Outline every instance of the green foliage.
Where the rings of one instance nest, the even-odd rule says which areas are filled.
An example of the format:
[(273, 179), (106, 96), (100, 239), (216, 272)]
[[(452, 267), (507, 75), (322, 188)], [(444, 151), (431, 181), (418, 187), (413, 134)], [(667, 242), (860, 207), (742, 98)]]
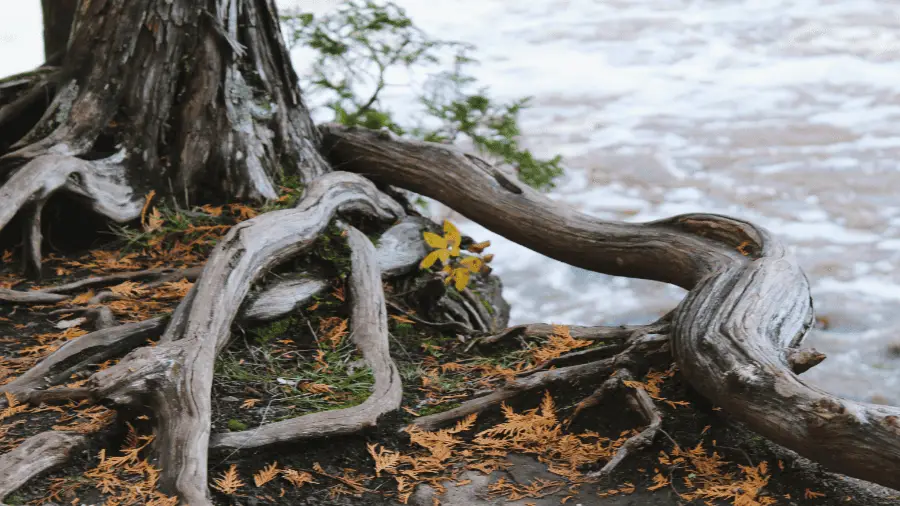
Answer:
[[(519, 113), (529, 105), (526, 97), (504, 105), (491, 98), (486, 88), (476, 86), (476, 80), (468, 72), (469, 67), (477, 63), (469, 54), (473, 47), (462, 42), (433, 39), (415, 25), (402, 8), (390, 1), (350, 0), (332, 14), (318, 18), (308, 13), (295, 13), (283, 17), (290, 46), (306, 46), (315, 52), (311, 73), (303, 82), (304, 89), (313, 104), (319, 103), (333, 114), (331, 121), (374, 129), (387, 129), (398, 135), (440, 143), (470, 142), (481, 156), (496, 164), (512, 168), (523, 182), (539, 189), (551, 189), (555, 178), (562, 174), (561, 156), (542, 161), (520, 145)], [(415, 70), (435, 67), (446, 63), (449, 57), (451, 69), (430, 73), (419, 100), (424, 118), (415, 125), (401, 125), (381, 101), (382, 92), (389, 86), (388, 76), (404, 70), (411, 76)]]
[(285, 318), (279, 319), (251, 331), (255, 342), (261, 345), (265, 345), (276, 339), (283, 338), (290, 328), (300, 323), (293, 317), (290, 316)]

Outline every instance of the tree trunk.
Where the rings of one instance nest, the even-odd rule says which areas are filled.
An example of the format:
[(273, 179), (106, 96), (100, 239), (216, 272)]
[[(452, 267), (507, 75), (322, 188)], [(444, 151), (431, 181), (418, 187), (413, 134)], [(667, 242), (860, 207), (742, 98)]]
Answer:
[[(290, 175), (307, 182), (324, 173), (327, 166), (318, 152), (319, 138), (300, 93), (272, 0), (138, 0), (82, 1), (75, 15), (67, 50), (58, 67), (33, 77), (0, 111), (0, 146), (9, 146), (0, 158), (0, 175), (8, 184), (0, 197), (11, 203), (0, 212), (0, 229), (26, 204), (44, 201), (57, 190), (80, 196), (93, 210), (121, 223), (139, 215), (145, 195), (152, 190), (185, 207), (200, 201), (274, 199), (280, 179)], [(62, 48), (69, 2), (44, 2), (48, 53)], [(2, 127), (25, 121), (30, 130)], [(52, 101), (40, 100), (52, 88), (55, 92)], [(39, 246), (41, 239), (32, 237), (28, 242)], [(35, 226), (28, 234), (40, 233)]]
[(78, 2), (74, 0), (42, 0), (42, 8), (44, 31), (43, 35), (45, 58), (47, 64), (57, 64), (63, 60), (68, 45), (69, 37)]
[[(608, 222), (583, 215), (541, 196), (480, 160), (447, 146), (394, 139), (390, 134), (331, 126), (316, 129), (304, 103), (283, 42), (273, 0), (82, 0), (69, 23), (76, 2), (44, 2), (48, 66), (0, 81), (0, 230), (17, 214), (25, 218), (24, 256), (29, 268), (40, 274), (42, 208), (55, 192), (67, 192), (83, 200), (91, 211), (121, 223), (139, 218), (151, 190), (182, 207), (218, 201), (262, 201), (274, 198), (281, 178), (292, 177), (306, 184), (296, 208), (270, 212), (237, 225), (218, 243), (191, 290), (171, 316), (122, 326), (98, 313), (99, 330), (67, 343), (0, 391), (30, 402), (83, 399), (117, 405), (149, 405), (156, 417), (160, 486), (193, 506), (211, 505), (207, 484), (208, 448), (241, 448), (353, 431), (375, 424), (381, 415), (400, 406), (400, 377), (389, 353), (382, 277), (414, 267), (421, 257), (421, 230), (401, 221), (395, 239), (374, 247), (365, 234), (342, 222), (352, 253), (351, 285), (353, 341), (375, 372), (375, 393), (361, 406), (275, 423), (251, 433), (211, 434), (210, 396), (215, 358), (228, 342), (232, 323), (239, 318), (273, 318), (295, 309), (326, 283), (315, 279), (271, 286), (249, 295), (270, 269), (308, 248), (336, 215), (353, 210), (383, 224), (403, 218), (407, 210), (380, 189), (389, 183), (434, 197), (490, 229), (553, 258), (594, 271), (673, 283), (691, 291), (669, 317), (653, 325), (626, 329), (582, 329), (584, 334), (619, 340), (619, 344), (564, 359), (450, 411), (420, 419), (421, 426), (434, 426), (550, 384), (590, 378), (601, 384), (591, 403), (632, 378), (629, 368), (643, 355), (672, 351), (680, 370), (698, 391), (760, 433), (835, 470), (897, 488), (900, 481), (900, 409), (851, 402), (807, 386), (795, 374), (822, 358), (798, 349), (814, 317), (806, 277), (782, 245), (762, 229), (739, 219), (695, 213), (644, 224)], [(40, 450), (23, 474), (11, 470), (30, 458), (26, 449), (0, 461), (0, 476), (15, 476), (3, 493), (51, 465), (58, 465), (83, 440), (37, 436), (30, 444)], [(94, 279), (31, 292), (0, 290), (0, 303), (50, 303), (68, 299), (72, 287), (99, 286), (129, 279), (168, 279), (172, 272), (158, 270)], [(631, 400), (651, 425), (617, 454), (615, 463), (652, 441), (662, 424), (649, 396), (632, 394)], [(83, 387), (50, 389), (95, 360), (103, 360), (128, 353), (118, 364), (94, 374)], [(472, 316), (466, 324), (441, 322), (470, 331), (497, 331), (476, 302), (460, 297), (456, 310)], [(485, 339), (486, 344), (518, 333), (547, 332), (543, 326), (529, 326)], [(156, 346), (141, 347), (150, 333), (162, 337)]]

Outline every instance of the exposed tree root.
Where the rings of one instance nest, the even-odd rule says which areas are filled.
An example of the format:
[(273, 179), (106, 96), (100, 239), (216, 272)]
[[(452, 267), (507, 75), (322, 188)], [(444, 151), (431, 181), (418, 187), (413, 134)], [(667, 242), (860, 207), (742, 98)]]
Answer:
[[(408, 273), (417, 266), (427, 253), (420, 236), (427, 225), (423, 218), (406, 217), (383, 233), (379, 239), (376, 251), (377, 263), (384, 279)], [(269, 321), (285, 316), (308, 301), (328, 286), (327, 280), (310, 277), (300, 279), (289, 279), (277, 281), (263, 288), (259, 294), (249, 297), (242, 311), (245, 319), (259, 321)]]
[(328, 287), (328, 282), (322, 279), (314, 278), (306, 278), (294, 280), (281, 280), (267, 287), (258, 295), (249, 299), (243, 310), (243, 314), (248, 320), (263, 321), (268, 321), (277, 319), (292, 312)]
[(386, 308), (381, 279), (375, 248), (365, 235), (354, 228), (348, 226), (348, 239), (351, 249), (352, 270), (350, 287), (352, 300), (351, 324), (352, 328), (352, 339), (372, 371), (374, 378), (373, 392), (362, 404), (344, 409), (314, 413), (283, 421), (264, 425), (252, 430), (217, 434), (211, 438), (210, 448), (250, 448), (314, 437), (322, 437), (352, 433), (365, 428), (374, 426), (380, 416), (399, 408), (402, 398), (402, 387), (399, 372), (390, 355)]
[(125, 181), (124, 155), (117, 155), (103, 160), (87, 161), (68, 154), (68, 146), (58, 146), (54, 151), (64, 154), (45, 154), (35, 157), (18, 169), (0, 188), (0, 229), (4, 228), (17, 212), (24, 209), (30, 221), (25, 228), (26, 260), (32, 272), (40, 273), (40, 254), (41, 234), (39, 214), (45, 202), (55, 191), (64, 190), (86, 199), (95, 211), (117, 222), (123, 222), (139, 217), (142, 206), (142, 200)]
[[(612, 327), (598, 326), (567, 326), (568, 332), (574, 339), (585, 340), (620, 340), (627, 341), (644, 335), (668, 333), (670, 328), (670, 323), (665, 318), (647, 325), (624, 325)], [(539, 323), (512, 326), (497, 334), (481, 338), (473, 344), (480, 345), (490, 345), (511, 339), (546, 338), (554, 333), (554, 325)]]
[(118, 323), (112, 310), (107, 306), (90, 306), (86, 307), (74, 307), (56, 310), (51, 312), (50, 315), (73, 314), (80, 314), (92, 322), (97, 330), (101, 330), (118, 326)]
[(48, 387), (57, 385), (69, 380), (71, 374), (85, 369), (88, 365), (101, 363), (106, 360), (119, 356), (145, 343), (148, 339), (158, 336), (164, 329), (169, 317), (157, 317), (145, 321), (125, 324), (96, 331), (79, 337), (68, 342), (12, 382), (0, 387), (0, 392), (9, 392), (22, 401), (32, 402), (36, 393)]
[(400, 312), (415, 322), (439, 330), (446, 330), (465, 333), (469, 335), (474, 334), (475, 330), (464, 324), (456, 321), (438, 322), (433, 322), (425, 320), (409, 312), (400, 306), (392, 302), (388, 302), (388, 304), (391, 308)]
[(392, 277), (409, 273), (416, 269), (420, 262), (427, 254), (429, 250), (422, 240), (422, 232), (429, 228), (429, 221), (423, 218), (407, 216), (384, 232), (379, 239), (376, 251), (378, 265), (384, 277)]
[(118, 405), (149, 404), (158, 417), (159, 428), (158, 447), (162, 486), (193, 506), (210, 504), (207, 489), (207, 457), (210, 426), (210, 395), (215, 357), (228, 341), (230, 327), (252, 283), (261, 277), (267, 269), (310, 246), (337, 211), (358, 210), (383, 219), (391, 219), (403, 214), (400, 206), (376, 190), (370, 182), (353, 174), (335, 172), (324, 176), (310, 185), (295, 209), (270, 212), (236, 225), (219, 243), (207, 262), (202, 275), (175, 313), (159, 345), (136, 349), (115, 365), (94, 374), (83, 389), (39, 391), (40, 399), (90, 396), (94, 400), (105, 399)]
[(0, 501), (37, 475), (67, 462), (72, 452), (86, 442), (86, 437), (82, 435), (55, 431), (48, 431), (29, 438), (10, 452), (0, 455)]
[(183, 279), (195, 281), (202, 271), (202, 267), (194, 267), (185, 269), (178, 269), (164, 268), (118, 273), (103, 276), (91, 277), (60, 285), (43, 288), (38, 292), (55, 293), (73, 293), (91, 287), (114, 285), (126, 281), (146, 281), (153, 280), (161, 282), (177, 281)]
[[(693, 387), (757, 433), (839, 472), (900, 490), (900, 408), (861, 403), (837, 397), (801, 382), (788, 363), (788, 350), (798, 348), (814, 321), (808, 280), (795, 260), (769, 232), (748, 222), (719, 215), (691, 214), (640, 224), (605, 221), (573, 211), (510, 179), (485, 161), (449, 146), (400, 139), (372, 131), (327, 124), (322, 128), (324, 149), (337, 169), (363, 173), (383, 183), (404, 188), (437, 199), (490, 230), (549, 257), (596, 272), (667, 282), (690, 290), (672, 317), (672, 341), (676, 364)], [(554, 371), (546, 371), (518, 381), (532, 381)]]
[(612, 458), (599, 470), (587, 476), (593, 478), (608, 477), (622, 461), (630, 455), (651, 445), (661, 430), (662, 422), (662, 416), (648, 393), (643, 388), (628, 388), (623, 381), (634, 381), (633, 377), (627, 369), (619, 369), (593, 393), (578, 404), (570, 422), (583, 410), (601, 403), (617, 390), (624, 390), (629, 407), (643, 416), (649, 425), (638, 434), (627, 439)]
[(605, 360), (539, 372), (510, 382), (487, 395), (465, 401), (459, 407), (443, 412), (417, 418), (413, 423), (425, 430), (432, 430), (463, 417), (490, 409), (503, 402), (525, 393), (545, 388), (560, 383), (571, 383), (599, 377), (609, 373), (616, 365), (615, 359), (611, 358)]
[(617, 343), (610, 345), (597, 347), (571, 352), (546, 361), (532, 368), (518, 374), (518, 376), (528, 376), (538, 372), (558, 367), (562, 367), (607, 358), (615, 355), (627, 348), (627, 343)]
[[(31, 71), (7, 77), (0, 81), (0, 137), (8, 137), (2, 134), (12, 129), (21, 130), (22, 126), (16, 125), (29, 110), (36, 107), (40, 107), (40, 102), (46, 100), (54, 94), (59, 75), (59, 69), (55, 67), (42, 67)], [(6, 147), (0, 145), (0, 150)]]
[(417, 418), (413, 423), (426, 430), (432, 430), (463, 417), (490, 409), (501, 403), (523, 394), (561, 383), (575, 383), (585, 380), (601, 377), (619, 369), (640, 363), (659, 353), (669, 353), (668, 339), (663, 336), (646, 336), (632, 341), (627, 348), (611, 357), (582, 364), (534, 372), (529, 371), (487, 395), (465, 401), (460, 406), (444, 412)]
[[(148, 284), (148, 288), (153, 288), (162, 283), (184, 279), (194, 282), (202, 271), (202, 267), (194, 267), (185, 269), (173, 269), (167, 268), (118, 273), (104, 276), (91, 277), (60, 285), (48, 287), (37, 290), (25, 291), (6, 289), (0, 289), (0, 302), (19, 304), (53, 304), (71, 298), (71, 294), (90, 287), (106, 286), (134, 280), (156, 280), (155, 283)], [(99, 304), (106, 300), (113, 300), (107, 295), (98, 295), (88, 303)], [(108, 294), (112, 292), (100, 292)]]
[(40, 199), (25, 206), (23, 210), (26, 225), (23, 229), (23, 271), (28, 275), (38, 280), (41, 276), (41, 255), (42, 231), (42, 213), (47, 199)]
[(53, 304), (72, 298), (68, 295), (60, 294), (36, 291), (23, 291), (0, 288), (0, 301), (9, 303), (20, 304)]

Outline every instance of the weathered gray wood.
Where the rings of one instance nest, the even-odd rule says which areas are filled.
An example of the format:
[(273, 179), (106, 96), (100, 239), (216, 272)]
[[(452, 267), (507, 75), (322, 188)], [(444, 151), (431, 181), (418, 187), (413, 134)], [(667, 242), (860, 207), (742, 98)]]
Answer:
[(158, 317), (140, 322), (129, 323), (92, 332), (67, 342), (57, 350), (11, 382), (0, 387), (0, 392), (10, 392), (18, 398), (27, 400), (33, 392), (69, 380), (72, 373), (77, 371), (90, 364), (97, 364), (142, 345), (150, 338), (157, 336), (163, 331), (168, 317)]
[(692, 386), (712, 401), (762, 435), (836, 471), (900, 490), (900, 408), (860, 403), (840, 398), (805, 384), (790, 370), (788, 351), (799, 346), (814, 320), (808, 281), (797, 262), (769, 232), (745, 221), (718, 215), (690, 214), (642, 224), (603, 221), (580, 213), (552, 201), (520, 183), (514, 182), (485, 162), (447, 146), (398, 139), (372, 131), (329, 125), (323, 127), (324, 147), (335, 167), (365, 174), (377, 180), (435, 198), (496, 233), (557, 260), (597, 272), (667, 282), (690, 290), (673, 316), (673, 349), (677, 364)]
[[(376, 249), (377, 262), (383, 277), (388, 278), (407, 273), (415, 269), (428, 252), (421, 235), (427, 226), (427, 220), (416, 217), (406, 217), (398, 223), (389, 228), (379, 239)], [(261, 292), (246, 303), (241, 316), (250, 320), (267, 321), (283, 317), (305, 304), (315, 295), (319, 293), (328, 286), (328, 282), (322, 279), (310, 278), (279, 280), (263, 288)]]
[(67, 462), (73, 450), (86, 443), (86, 437), (82, 435), (56, 431), (48, 431), (28, 438), (13, 450), (0, 456), (0, 501), (26, 483), (32, 478)]
[[(587, 340), (608, 340), (621, 341), (630, 339), (637, 336), (655, 333), (665, 333), (669, 331), (669, 322), (661, 321), (646, 325), (596, 326), (586, 326), (570, 325), (566, 326), (568, 332), (574, 339)], [(512, 326), (500, 333), (480, 339), (477, 344), (489, 345), (516, 338), (547, 338), (555, 332), (555, 326), (550, 324), (536, 323)]]
[(399, 372), (390, 355), (390, 348), (385, 301), (382, 285), (382, 273), (379, 267), (375, 248), (366, 236), (352, 227), (347, 227), (348, 240), (351, 250), (351, 275), (350, 279), (352, 340), (375, 376), (372, 394), (362, 404), (344, 409), (313, 413), (244, 431), (216, 434), (210, 441), (211, 448), (251, 448), (315, 437), (322, 437), (346, 434), (374, 426), (382, 415), (399, 408), (402, 398), (402, 386)]
[[(104, 160), (86, 161), (67, 154), (46, 154), (36, 157), (20, 168), (0, 188), (0, 229), (6, 226), (16, 213), (28, 204), (34, 204), (38, 212), (48, 197), (58, 190), (64, 189), (88, 199), (95, 210), (118, 222), (122, 222), (139, 217), (143, 201), (128, 185), (120, 182), (124, 175), (121, 156), (117, 156)], [(29, 240), (29, 258), (39, 251), (40, 245)], [(29, 227), (32, 238), (34, 231)], [(37, 240), (41, 236), (38, 229)]]
[[(16, 98), (0, 97), (0, 151), (0, 175), (0, 230), (25, 204), (36, 204), (33, 223), (26, 226), (29, 264), (34, 268), (40, 258), (38, 219), (41, 204), (56, 191), (70, 192), (84, 199), (94, 211), (118, 222), (134, 219), (141, 211), (144, 196), (152, 189), (187, 206), (199, 192), (216, 193), (231, 200), (276, 199), (281, 176), (296, 176), (305, 183), (330, 170), (319, 152), (319, 135), (303, 102), (283, 39), (273, 0), (248, 1), (214, 0), (202, 9), (192, 0), (109, 0), (74, 9), (75, 1), (44, 2), (48, 46), (59, 69), (25, 75), (12, 83), (0, 83), (0, 91), (14, 90)], [(33, 127), (32, 117), (44, 113)], [(108, 153), (113, 144), (118, 153)], [(32, 127), (25, 133), (22, 124)]]
[(424, 218), (408, 216), (382, 234), (377, 242), (377, 260), (384, 277), (391, 277), (412, 272), (416, 269), (421, 261), (428, 253), (429, 249), (422, 239), (424, 231), (428, 229), (430, 222)]
[(160, 344), (135, 350), (116, 365), (93, 375), (86, 386), (93, 397), (121, 404), (149, 402), (159, 418), (159, 435), (157, 440), (162, 486), (193, 506), (210, 505), (207, 488), (207, 462), (211, 412), (211, 394), (215, 356), (228, 343), (231, 325), (251, 287), (269, 268), (311, 246), (337, 212), (356, 211), (387, 220), (402, 216), (403, 210), (397, 203), (377, 190), (371, 182), (355, 174), (333, 172), (313, 181), (307, 188), (296, 208), (270, 212), (246, 221), (232, 228), (216, 246), (191, 292), (175, 312)]
[(282, 280), (271, 284), (255, 297), (249, 300), (242, 312), (242, 316), (248, 320), (263, 321), (268, 321), (280, 318), (293, 312), (329, 286), (328, 281), (317, 278), (304, 278), (293, 280)]
[(0, 302), (31, 304), (53, 304), (71, 298), (69, 295), (50, 293), (35, 290), (31, 291), (24, 291), (0, 288)]

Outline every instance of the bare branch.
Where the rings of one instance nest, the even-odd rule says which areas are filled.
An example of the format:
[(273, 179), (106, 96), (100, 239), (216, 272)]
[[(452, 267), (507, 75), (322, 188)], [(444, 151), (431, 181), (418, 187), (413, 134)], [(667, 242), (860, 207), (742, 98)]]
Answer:
[(48, 431), (29, 438), (11, 451), (0, 456), (0, 501), (26, 483), (32, 478), (67, 462), (75, 449), (83, 445), (86, 441), (86, 436), (57, 431)]

